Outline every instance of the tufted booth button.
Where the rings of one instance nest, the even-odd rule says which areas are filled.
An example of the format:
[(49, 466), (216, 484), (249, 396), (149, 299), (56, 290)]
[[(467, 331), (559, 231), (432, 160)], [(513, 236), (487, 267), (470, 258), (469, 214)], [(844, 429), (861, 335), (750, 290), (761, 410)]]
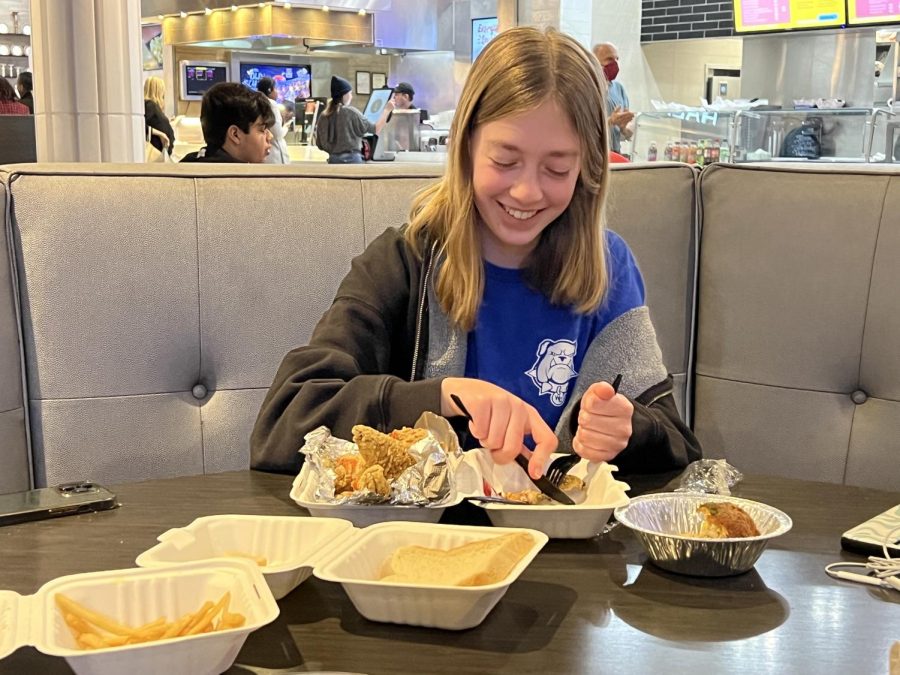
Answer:
[(866, 402), (868, 398), (868, 396), (866, 392), (862, 390), (855, 390), (851, 395), (851, 399), (854, 403), (858, 405), (862, 404)]
[(194, 385), (191, 391), (192, 395), (197, 399), (200, 400), (204, 399), (207, 395), (208, 391), (206, 386), (198, 383), (199, 384)]

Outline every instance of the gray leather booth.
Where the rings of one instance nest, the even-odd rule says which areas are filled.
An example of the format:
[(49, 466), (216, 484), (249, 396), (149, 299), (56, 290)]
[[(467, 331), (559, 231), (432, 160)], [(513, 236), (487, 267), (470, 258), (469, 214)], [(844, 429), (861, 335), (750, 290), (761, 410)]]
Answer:
[[(24, 165), (0, 169), (8, 205), (3, 228), (9, 238), (12, 292), (3, 283), (8, 270), (0, 267), (0, 424), (11, 410), (13, 423), (0, 428), (0, 490), (27, 485), (29, 456), (37, 486), (85, 476), (108, 483), (247, 467), (249, 429), (284, 352), (306, 341), (354, 257), (386, 226), (403, 223), (411, 195), (439, 175), (431, 165), (243, 167), (214, 166)], [(900, 176), (856, 166), (836, 172), (717, 166), (704, 170), (702, 180), (690, 166), (660, 163), (615, 168), (606, 221), (631, 244), (645, 276), (650, 308), (666, 363), (677, 379), (679, 408), (694, 423), (709, 456), (726, 456), (744, 470), (885, 487), (900, 482), (894, 417), (900, 366), (891, 350), (900, 329), (893, 307), (900, 275), (890, 263), (900, 244), (900, 224), (888, 217), (900, 196)], [(853, 403), (856, 390), (865, 391), (866, 402)], [(697, 204), (702, 203), (702, 236)]]

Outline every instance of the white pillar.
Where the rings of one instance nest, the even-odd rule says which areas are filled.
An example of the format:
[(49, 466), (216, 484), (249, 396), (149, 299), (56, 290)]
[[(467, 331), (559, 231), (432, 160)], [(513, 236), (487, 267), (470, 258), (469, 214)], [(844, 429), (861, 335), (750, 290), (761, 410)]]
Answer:
[(37, 156), (39, 162), (126, 162), (143, 161), (143, 131), (144, 127), (140, 38), (141, 0), (31, 0), (32, 39)]

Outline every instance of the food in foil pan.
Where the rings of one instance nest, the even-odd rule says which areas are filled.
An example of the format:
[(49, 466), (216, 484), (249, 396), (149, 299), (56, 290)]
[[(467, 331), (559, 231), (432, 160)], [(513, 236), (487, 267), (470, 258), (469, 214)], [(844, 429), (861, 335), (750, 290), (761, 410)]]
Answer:
[(333, 504), (366, 504), (439, 505), (453, 496), (454, 487), (451, 459), (456, 459), (461, 453), (455, 434), (446, 419), (426, 412), (418, 421), (415, 428), (404, 427), (386, 434), (365, 425), (357, 425), (352, 428), (353, 442), (332, 436), (328, 427), (320, 427), (306, 435), (305, 444), (300, 450), (313, 467), (312, 479), (316, 481), (315, 493), (316, 501)]
[(702, 504), (696, 509), (703, 517), (700, 531), (696, 536), (704, 538), (722, 538), (755, 537), (760, 535), (758, 528), (749, 514), (737, 505), (728, 503), (715, 503), (711, 502)]

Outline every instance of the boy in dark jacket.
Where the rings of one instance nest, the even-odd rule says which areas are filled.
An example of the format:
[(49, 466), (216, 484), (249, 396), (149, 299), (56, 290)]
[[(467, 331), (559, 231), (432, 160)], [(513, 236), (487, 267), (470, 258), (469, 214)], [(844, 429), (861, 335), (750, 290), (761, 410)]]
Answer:
[(183, 158), (181, 162), (262, 163), (269, 153), (273, 136), (270, 130), (275, 122), (272, 110), (265, 96), (238, 83), (220, 83), (213, 86), (205, 93), (201, 105), (201, 125), (206, 146), (197, 152), (190, 153)]

